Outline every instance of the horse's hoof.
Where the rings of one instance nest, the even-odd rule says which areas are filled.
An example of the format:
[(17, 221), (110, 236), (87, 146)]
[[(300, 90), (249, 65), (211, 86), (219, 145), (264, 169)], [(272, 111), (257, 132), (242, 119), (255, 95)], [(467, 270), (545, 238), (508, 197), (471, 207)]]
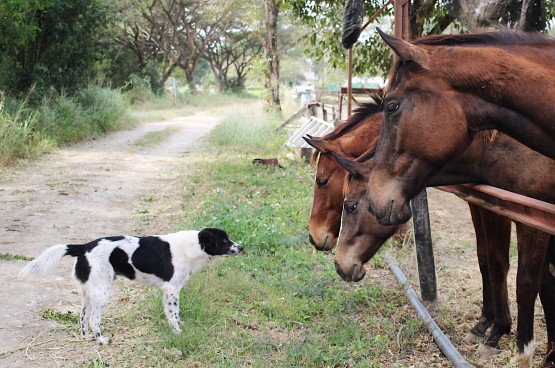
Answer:
[(495, 347), (494, 347), (484, 344), (479, 347), (477, 352), (481, 358), (488, 360), (493, 358), (501, 352), (501, 350)]
[(465, 337), (464, 340), (466, 343), (473, 344), (484, 341), (484, 337), (482, 336), (477, 335), (472, 332), (468, 332)]
[(531, 367), (535, 348), (535, 344), (533, 340), (524, 346), (524, 351), (521, 353), (517, 353), (511, 360), (511, 364), (516, 364), (520, 367)]

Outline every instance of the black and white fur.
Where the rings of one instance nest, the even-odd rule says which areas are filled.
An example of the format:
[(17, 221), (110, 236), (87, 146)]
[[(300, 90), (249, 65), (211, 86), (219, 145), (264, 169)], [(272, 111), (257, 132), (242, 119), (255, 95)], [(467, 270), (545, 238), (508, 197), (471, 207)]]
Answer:
[[(76, 258), (74, 273), (80, 287), (83, 300), (83, 305), (80, 317), (80, 325), (81, 335), (87, 339), (96, 339), (101, 344), (107, 344), (112, 341), (101, 334), (101, 318), (106, 307), (113, 281), (118, 274), (145, 284), (161, 288), (163, 292), (163, 303), (166, 316), (176, 333), (181, 332), (179, 314), (179, 293), (190, 276), (200, 270), (216, 256), (223, 255), (237, 255), (243, 250), (242, 246), (230, 240), (225, 231), (215, 228), (206, 228), (200, 231), (182, 231), (166, 235), (148, 236), (144, 237), (120, 236), (101, 238), (85, 244), (63, 244), (52, 246), (24, 267), (20, 273), (22, 278), (33, 274), (43, 276), (54, 272), (63, 257), (68, 255)], [(93, 334), (89, 334), (89, 324)]]

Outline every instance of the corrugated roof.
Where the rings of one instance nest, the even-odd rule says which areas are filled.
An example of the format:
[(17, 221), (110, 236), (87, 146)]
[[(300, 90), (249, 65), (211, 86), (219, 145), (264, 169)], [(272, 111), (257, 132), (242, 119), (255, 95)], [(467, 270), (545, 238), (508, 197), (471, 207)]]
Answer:
[(302, 137), (308, 134), (312, 136), (320, 137), (325, 135), (331, 132), (334, 128), (333, 124), (313, 116), (311, 116), (305, 124), (298, 128), (288, 140), (285, 144), (290, 147), (294, 147), (311, 148)]

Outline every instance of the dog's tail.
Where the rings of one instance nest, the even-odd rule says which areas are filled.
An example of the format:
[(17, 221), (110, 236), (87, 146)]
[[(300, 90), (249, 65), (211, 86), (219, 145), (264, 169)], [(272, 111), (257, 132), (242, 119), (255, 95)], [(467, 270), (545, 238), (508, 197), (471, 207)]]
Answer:
[(58, 266), (62, 258), (66, 255), (74, 255), (69, 253), (69, 247), (65, 244), (58, 244), (49, 248), (36, 258), (28, 263), (19, 273), (19, 278), (24, 278), (33, 275), (44, 276), (53, 272)]

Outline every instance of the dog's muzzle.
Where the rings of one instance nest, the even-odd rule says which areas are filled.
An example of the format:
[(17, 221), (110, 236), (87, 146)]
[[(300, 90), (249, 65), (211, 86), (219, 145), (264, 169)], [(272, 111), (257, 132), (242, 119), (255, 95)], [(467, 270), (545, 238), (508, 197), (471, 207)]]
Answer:
[(230, 248), (228, 252), (229, 255), (236, 255), (240, 254), (243, 250), (243, 248), (240, 244), (234, 243), (233, 244)]

